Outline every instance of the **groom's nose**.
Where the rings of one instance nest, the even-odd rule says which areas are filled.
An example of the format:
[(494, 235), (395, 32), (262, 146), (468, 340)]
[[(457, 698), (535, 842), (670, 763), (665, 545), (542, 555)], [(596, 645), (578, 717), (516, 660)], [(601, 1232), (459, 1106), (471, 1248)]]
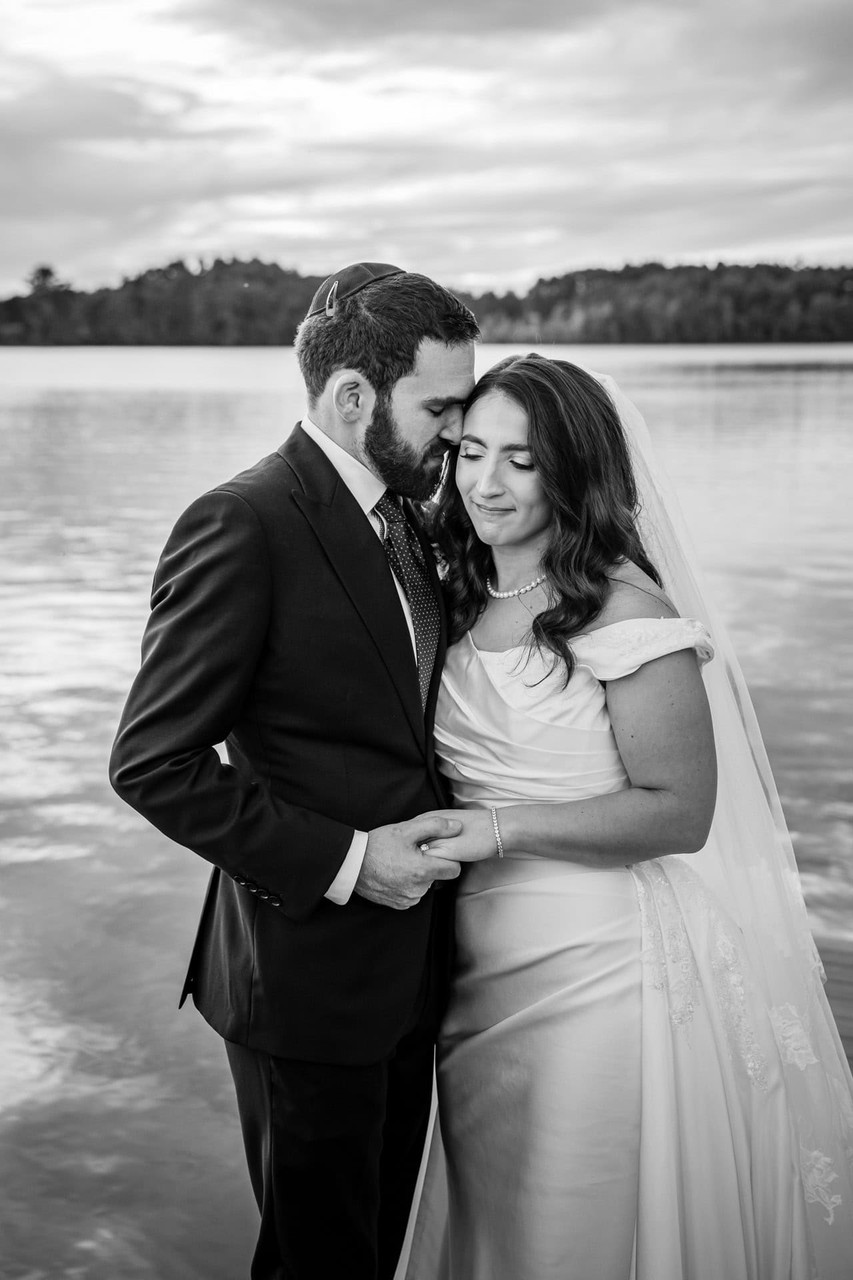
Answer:
[(463, 410), (461, 405), (448, 408), (445, 413), (439, 436), (454, 446), (458, 445), (461, 439), (463, 418)]

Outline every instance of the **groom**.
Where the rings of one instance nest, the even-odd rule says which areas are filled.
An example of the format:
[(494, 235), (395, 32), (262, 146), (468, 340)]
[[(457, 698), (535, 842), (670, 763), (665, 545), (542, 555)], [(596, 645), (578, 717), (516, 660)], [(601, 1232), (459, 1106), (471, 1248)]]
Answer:
[[(446, 804), (433, 756), (432, 723), (447, 633), (435, 566), (409, 501), (427, 498), (438, 481), (448, 445), (459, 439), (463, 403), (472, 387), (476, 320), (456, 298), (431, 280), (386, 264), (360, 262), (328, 278), (316, 294), (295, 342), (310, 411), (279, 450), (193, 503), (177, 522), (157, 567), (142, 657), (113, 748), (110, 777), (119, 794), (163, 832), (214, 865), (184, 991), (226, 1042), (261, 1225), (251, 1273), (253, 1280), (391, 1280), (401, 1245), (428, 1119), (435, 1033), (445, 992), (453, 896), (435, 883), (458, 875), (458, 864), (431, 857), (419, 846), (459, 829), (453, 819), (417, 817)], [(229, 763), (222, 763), (215, 746), (225, 741)]]

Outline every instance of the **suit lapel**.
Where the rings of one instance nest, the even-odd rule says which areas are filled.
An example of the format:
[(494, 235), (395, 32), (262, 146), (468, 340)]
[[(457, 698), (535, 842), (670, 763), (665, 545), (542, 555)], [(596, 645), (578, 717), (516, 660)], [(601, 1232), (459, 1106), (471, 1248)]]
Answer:
[(374, 642), (396, 688), (404, 710), (422, 750), (427, 751), (417, 671), (408, 630), (384, 550), (368, 520), (328, 459), (313, 441), (298, 426), (278, 452), (292, 468), (301, 486), (292, 490), (293, 499), (305, 517)]

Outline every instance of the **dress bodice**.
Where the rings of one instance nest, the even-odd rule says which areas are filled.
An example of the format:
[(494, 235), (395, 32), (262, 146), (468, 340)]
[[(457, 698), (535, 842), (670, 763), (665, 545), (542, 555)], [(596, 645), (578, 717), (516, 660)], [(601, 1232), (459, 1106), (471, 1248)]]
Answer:
[(554, 662), (549, 654), (523, 646), (497, 652), (478, 650), (468, 633), (448, 651), (436, 710), (436, 740), (441, 769), (449, 781), (456, 805), (465, 808), (573, 800), (622, 790), (629, 785), (610, 722), (605, 697), (605, 682), (629, 675), (647, 662), (682, 649), (694, 648), (700, 663), (713, 657), (713, 647), (705, 627), (696, 620), (671, 618), (620, 621), (574, 638), (571, 645), (576, 664), (567, 686), (562, 665)]

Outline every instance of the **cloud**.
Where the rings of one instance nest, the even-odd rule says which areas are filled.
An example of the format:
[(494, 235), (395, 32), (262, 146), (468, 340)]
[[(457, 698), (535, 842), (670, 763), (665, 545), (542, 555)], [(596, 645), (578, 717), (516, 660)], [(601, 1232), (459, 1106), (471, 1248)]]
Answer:
[[(543, 38), (580, 39), (588, 32), (607, 33), (611, 48), (625, 54), (631, 44), (649, 50), (658, 87), (704, 68), (723, 83), (735, 76), (747, 88), (778, 94), (793, 85), (819, 93), (849, 89), (849, 51), (853, 43), (853, 10), (847, 0), (697, 0), (685, 5), (682, 0), (541, 0), (535, 5), (520, 5), (517, 0), (434, 0), (427, 6), (416, 0), (326, 0), (244, 0), (236, 7), (231, 0), (184, 0), (175, 11), (182, 21), (208, 34), (227, 33), (229, 40), (266, 56), (329, 58), (332, 74), (346, 74), (346, 67), (333, 56), (345, 54), (356, 64), (366, 56), (385, 66), (426, 64), (483, 66), (491, 62), (508, 83), (518, 53), (531, 48), (538, 57)], [(779, 77), (773, 85), (762, 79), (770, 71)]]
[[(8, 188), (0, 232), (0, 277), (11, 289), (36, 260), (49, 262), (77, 283), (89, 285), (180, 257), (261, 256), (319, 274), (356, 257), (396, 260), (467, 287), (526, 287), (536, 278), (579, 266), (645, 260), (853, 259), (853, 237), (846, 225), (853, 189), (848, 119), (852, 92), (841, 46), (852, 17), (837, 0), (746, 0), (559, 3), (549, 0), (527, 13), (516, 3), (414, 5), (371, 0), (357, 6), (323, 0), (303, 8), (276, 0), (202, 0), (157, 7), (152, 0), (126, 0), (134, 48), (118, 50), (119, 26), (73, 48), (63, 27), (62, 48), (11, 40), (0, 106), (0, 168)], [(79, 0), (79, 23), (95, 0)]]
[(427, 5), (417, 0), (312, 0), (308, 4), (290, 0), (243, 0), (238, 8), (228, 0), (187, 0), (181, 10), (183, 17), (209, 31), (228, 30), (234, 38), (267, 48), (272, 40), (283, 48), (322, 50), (350, 46), (382, 48), (394, 41), (434, 35), (446, 42), (461, 36), (473, 36), (486, 43), (494, 33), (522, 36), (581, 27), (620, 7), (620, 0), (539, 0), (536, 5), (522, 6), (515, 0), (461, 3), (457, 0), (433, 0)]
[(20, 142), (50, 141), (57, 144), (69, 140), (144, 139), (168, 137), (176, 132), (176, 120), (190, 106), (192, 95), (184, 90), (174, 89), (166, 94), (141, 82), (118, 78), (79, 79), (52, 68), (46, 68), (38, 80), (10, 101), (0, 104), (0, 121), (4, 137)]

